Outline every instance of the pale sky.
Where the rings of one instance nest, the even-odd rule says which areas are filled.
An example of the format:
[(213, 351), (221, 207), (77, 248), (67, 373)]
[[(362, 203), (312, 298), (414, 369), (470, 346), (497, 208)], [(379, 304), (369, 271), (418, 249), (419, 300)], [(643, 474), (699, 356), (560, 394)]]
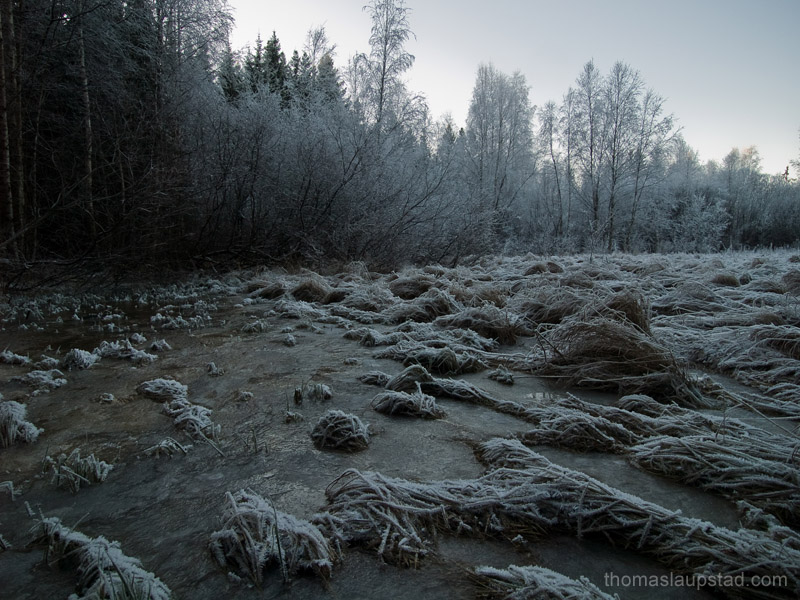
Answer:
[[(734, 147), (757, 146), (765, 173), (782, 173), (791, 160), (800, 158), (800, 0), (570, 0), (406, 0), (411, 28), (416, 35), (406, 47), (417, 58), (406, 78), (410, 91), (424, 94), (435, 119), (449, 111), (459, 125), (464, 125), (479, 63), (490, 62), (504, 72), (522, 71), (530, 88), (530, 101), (539, 107), (549, 100), (559, 102), (591, 58), (604, 75), (618, 59), (639, 70), (647, 86), (666, 98), (666, 111), (674, 115), (688, 144), (699, 152), (701, 161), (720, 160)], [(307, 30), (324, 24), (330, 40), (338, 46), (334, 63), (342, 67), (355, 52), (369, 52), (370, 18), (362, 9), (366, 0), (228, 0), (237, 22), (231, 43), (236, 50), (253, 43), (259, 31), (265, 42), (274, 30), (288, 59), (295, 48), (301, 52)]]

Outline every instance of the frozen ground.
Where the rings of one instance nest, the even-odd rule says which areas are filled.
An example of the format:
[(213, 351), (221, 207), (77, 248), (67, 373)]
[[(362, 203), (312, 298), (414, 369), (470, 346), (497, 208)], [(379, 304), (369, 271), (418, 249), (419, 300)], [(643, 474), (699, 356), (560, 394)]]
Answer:
[[(4, 422), (8, 447), (0, 447), (0, 577), (3, 598), (65, 597), (88, 592), (76, 560), (61, 560), (41, 536), (48, 518), (89, 537), (115, 541), (179, 598), (259, 597), (290, 598), (467, 598), (500, 593), (475, 573), (476, 568), (538, 565), (623, 598), (687, 597), (794, 597), (800, 593), (800, 456), (796, 422), (800, 417), (800, 258), (788, 251), (698, 256), (525, 257), (482, 260), (452, 269), (437, 266), (378, 275), (355, 263), (340, 273), (250, 271), (172, 285), (6, 298), (0, 335), (0, 407), (25, 406), (26, 442), (18, 410)], [(222, 530), (227, 494), (242, 490), (261, 496), (275, 512), (310, 521), (337, 548), (330, 573), (284, 573), (277, 564), (260, 570), (260, 590), (236, 564), (220, 565), (209, 549), (213, 533)], [(785, 581), (761, 590), (724, 585), (700, 590), (609, 585), (608, 576), (731, 573), (785, 575)], [(598, 513), (613, 515), (616, 505), (628, 503), (647, 517), (634, 543), (610, 526), (587, 526), (589, 495), (572, 502), (564, 480), (593, 489), (585, 475), (615, 489)], [(353, 453), (316, 446), (311, 431), (330, 409), (354, 416), (369, 427), (369, 446)], [(435, 420), (375, 411), (383, 385), (431, 403), (447, 414)], [(332, 485), (347, 469), (391, 479), (378, 517), (367, 498)], [(480, 457), (479, 445), (497, 438), (518, 438), (538, 456), (526, 468)], [(666, 548), (664, 537), (682, 527), (686, 517), (709, 522), (698, 529), (739, 535), (728, 549), (689, 533), (684, 549)], [(521, 490), (551, 463), (559, 477), (531, 483), (536, 498), (518, 506), (493, 479), (505, 468)], [(547, 502), (562, 497), (546, 530), (534, 530), (534, 512)], [(74, 451), (95, 461), (81, 470), (67, 459)], [(401, 381), (385, 382), (415, 364), (425, 367)], [(714, 556), (743, 555), (739, 566)], [(410, 508), (406, 485), (423, 508)], [(375, 518), (377, 537), (361, 525)]]

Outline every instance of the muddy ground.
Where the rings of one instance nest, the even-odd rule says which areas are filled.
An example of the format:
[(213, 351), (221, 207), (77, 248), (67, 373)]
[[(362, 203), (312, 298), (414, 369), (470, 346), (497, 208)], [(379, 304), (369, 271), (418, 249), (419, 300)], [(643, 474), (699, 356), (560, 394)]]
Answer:
[[(479, 442), (526, 432), (531, 424), (488, 407), (437, 397), (447, 417), (433, 421), (379, 414), (370, 405), (379, 389), (358, 379), (372, 370), (397, 375), (405, 366), (343, 334), (364, 326), (388, 334), (402, 325), (385, 318), (368, 322), (367, 312), (380, 315), (425, 293), (409, 292), (404, 300), (388, 290), (397, 279), (420, 277), (452, 295), (459, 307), (493, 305), (512, 312), (514, 298), (531, 291), (570, 289), (588, 297), (633, 288), (648, 302), (654, 335), (665, 341), (694, 378), (705, 376), (739, 396), (775, 401), (762, 370), (752, 378), (724, 365), (735, 353), (713, 359), (714, 347), (701, 359), (683, 334), (690, 329), (705, 344), (735, 349), (739, 328), (759, 325), (758, 320), (737, 323), (749, 311), (774, 315), (769, 325), (798, 330), (798, 299), (789, 276), (796, 267), (789, 252), (752, 255), (594, 259), (574, 257), (551, 260), (561, 272), (539, 257), (491, 261), (451, 270), (435, 268), (377, 275), (358, 265), (335, 275), (257, 271), (188, 280), (176, 286), (131, 286), (85, 293), (41, 289), (35, 296), (6, 298), (0, 348), (10, 353), (0, 364), (0, 392), (5, 400), (26, 404), (28, 421), (43, 430), (36, 441), (0, 448), (0, 492), (0, 533), (7, 549), (0, 551), (0, 598), (65, 598), (77, 590), (76, 570), (52, 564), (38, 535), (40, 517), (54, 517), (89, 536), (118, 541), (124, 553), (138, 559), (170, 588), (176, 598), (475, 598), (480, 591), (471, 572), (476, 566), (542, 565), (575, 579), (586, 577), (601, 589), (625, 598), (712, 598), (721, 591), (611, 586), (606, 575), (665, 575), (671, 571), (648, 556), (559, 532), (537, 539), (498, 535), (471, 537), (442, 534), (417, 569), (388, 564), (372, 549), (348, 547), (329, 580), (303, 574), (285, 582), (277, 568), (267, 572), (262, 590), (227, 574), (209, 552), (209, 535), (218, 529), (226, 492), (248, 489), (271, 501), (278, 510), (309, 520), (326, 506), (325, 488), (349, 467), (414, 481), (477, 478), (487, 469), (472, 452)], [(647, 501), (734, 530), (743, 526), (735, 502), (702, 489), (637, 469), (621, 455), (535, 445), (534, 449), (555, 463), (580, 471)], [(443, 376), (465, 379), (496, 398), (532, 407), (547, 406), (568, 394), (602, 406), (614, 403), (622, 393), (565, 386), (520, 367), (524, 357), (542, 352), (541, 326), (535, 336), (524, 327), (491, 351), (513, 370), (513, 386), (488, 378), (489, 368)], [(189, 402), (209, 408), (220, 433), (207, 441), (177, 429), (160, 404), (137, 392), (140, 383), (160, 378), (173, 379), (187, 385)], [(343, 410), (370, 424), (369, 448), (351, 453), (315, 448), (309, 432), (329, 409)], [(114, 466), (105, 481), (83, 486), (76, 493), (55, 487), (46, 459), (76, 449)], [(792, 410), (771, 415), (727, 402), (701, 412), (734, 417), (788, 439), (797, 439)], [(70, 349), (92, 351), (103, 343), (124, 340), (153, 358), (105, 356), (89, 368), (68, 370), (63, 361)], [(715, 310), (654, 311), (652, 307), (688, 282), (703, 286)], [(48, 390), (17, 379), (36, 369), (43, 356), (55, 359), (66, 383)], [(169, 437), (188, 449), (169, 456), (152, 456), (145, 451)], [(297, 287), (309, 280), (322, 282), (326, 296), (309, 296)], [(375, 300), (374, 311), (359, 301), (337, 311), (355, 291)], [(330, 399), (308, 397), (313, 384), (326, 384), (332, 392)], [(712, 282), (721, 271), (740, 278), (736, 285)], [(776, 284), (770, 292), (747, 288), (754, 280)], [(786, 406), (798, 404), (790, 389), (779, 398)], [(160, 339), (170, 348), (150, 349)], [(779, 356), (798, 363), (791, 352)], [(281, 293), (264, 289), (277, 284)]]

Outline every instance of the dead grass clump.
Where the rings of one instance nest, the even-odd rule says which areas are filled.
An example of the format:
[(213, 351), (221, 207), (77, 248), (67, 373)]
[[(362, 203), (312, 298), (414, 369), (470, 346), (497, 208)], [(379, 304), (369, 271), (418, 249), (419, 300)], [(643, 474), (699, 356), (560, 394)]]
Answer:
[(646, 394), (663, 401), (673, 401), (688, 407), (710, 406), (690, 381), (684, 369), (678, 365), (671, 353), (653, 338), (631, 324), (600, 317), (588, 320), (573, 320), (563, 323), (552, 331), (547, 339), (554, 349), (551, 359), (536, 370), (537, 374), (557, 378), (562, 384), (601, 390), (611, 390), (623, 394)]
[(380, 312), (396, 302), (395, 298), (385, 287), (374, 284), (373, 285), (359, 286), (349, 292), (347, 296), (340, 302), (344, 307), (375, 313)]
[(620, 265), (620, 269), (625, 272), (648, 276), (658, 272), (666, 270), (666, 265), (656, 262), (649, 261), (642, 264), (637, 264), (629, 263)]
[(377, 412), (391, 416), (398, 415), (418, 417), (426, 419), (437, 419), (446, 417), (446, 412), (438, 407), (434, 397), (422, 393), (418, 383), (417, 390), (414, 394), (387, 390), (375, 396), (371, 403), (372, 408)]
[(501, 365), (499, 367), (493, 370), (488, 373), (488, 378), (502, 384), (507, 385), (514, 385), (514, 377), (512, 372), (508, 370), (505, 366)]
[(538, 262), (531, 265), (524, 271), (523, 276), (530, 276), (549, 272), (548, 268), (546, 264), (541, 262)]
[(248, 577), (259, 588), (263, 582), (265, 573), (271, 565), (279, 569), (285, 582), (300, 572), (312, 572), (324, 578), (329, 578), (338, 556), (318, 528), (311, 523), (276, 509), (273, 504), (253, 492), (241, 490), (235, 495), (226, 492), (226, 503), (222, 517), (223, 528), (211, 534), (210, 551), (220, 566), (232, 568), (238, 576)]
[(316, 277), (310, 277), (303, 280), (291, 290), (291, 294), (296, 300), (310, 303), (315, 302), (323, 302), (333, 289), (322, 278)]
[(157, 356), (135, 348), (129, 340), (122, 339), (115, 342), (102, 341), (98, 347), (93, 350), (93, 354), (102, 358), (114, 358), (128, 360), (140, 365), (153, 363), (157, 358)]
[(603, 308), (603, 313), (609, 316), (614, 316), (619, 315), (626, 321), (634, 325), (643, 332), (649, 334), (650, 332), (650, 320), (649, 307), (646, 301), (642, 295), (635, 292), (625, 292), (627, 293), (616, 294), (604, 303)]
[(651, 306), (655, 314), (674, 316), (689, 313), (704, 313), (715, 314), (727, 312), (728, 308), (724, 299), (707, 286), (695, 282), (689, 281), (678, 286), (659, 297), (655, 298), (651, 301)]
[(538, 566), (522, 566), (510, 565), (506, 570), (485, 566), (477, 567), (474, 571), (475, 582), (481, 590), (481, 598), (500, 600), (539, 600), (614, 600), (619, 597), (607, 594), (590, 582), (588, 578), (582, 577), (578, 580), (572, 579), (549, 569)]
[(761, 311), (752, 316), (752, 324), (757, 325), (769, 325), (782, 326), (786, 324), (785, 319), (779, 314), (769, 311)]
[[(506, 526), (516, 522), (514, 529), (535, 535), (544, 531), (550, 524), (545, 518), (537, 516), (535, 508), (521, 516), (523, 502), (530, 506), (540, 498), (540, 494), (528, 489), (515, 493), (488, 485), (482, 479), (465, 481), (442, 481), (430, 483), (420, 483), (388, 477), (376, 472), (365, 472), (349, 469), (330, 484), (325, 492), (328, 500), (327, 512), (315, 516), (315, 522), (343, 545), (359, 545), (375, 551), (388, 562), (408, 566), (418, 566), (420, 560), (431, 552), (437, 531), (448, 531), (454, 534), (489, 535), (510, 531)], [(504, 515), (498, 508), (506, 502), (521, 509), (516, 515), (511, 509)]]
[(590, 415), (577, 410), (558, 409), (538, 420), (536, 428), (518, 436), (525, 445), (544, 445), (567, 448), (575, 451), (588, 452), (603, 452), (622, 453), (628, 446), (636, 444), (639, 440), (638, 436), (619, 423), (615, 423), (601, 416)]
[(17, 354), (9, 350), (6, 349), (0, 352), (0, 363), (3, 363), (11, 365), (27, 366), (33, 363), (29, 357)]
[(762, 341), (765, 345), (778, 351), (787, 356), (796, 360), (800, 360), (800, 328), (783, 325), (766, 325), (766, 326), (754, 328), (750, 335), (751, 339)]
[(357, 416), (338, 410), (330, 410), (321, 416), (311, 433), (311, 437), (316, 447), (320, 449), (325, 448), (352, 452), (366, 449), (369, 443), (369, 429)]
[(80, 450), (76, 447), (68, 456), (62, 452), (55, 460), (49, 456), (45, 456), (45, 465), (49, 466), (52, 473), (51, 482), (60, 488), (67, 488), (73, 493), (77, 493), (82, 485), (89, 485), (105, 481), (112, 468), (111, 464), (97, 459), (93, 453), (83, 459), (80, 455)]
[(158, 458), (164, 455), (170, 457), (179, 452), (184, 455), (188, 455), (188, 450), (192, 448), (191, 444), (182, 445), (171, 437), (167, 437), (160, 442), (148, 448), (143, 451), (145, 455)]
[(435, 325), (450, 328), (469, 329), (482, 336), (494, 339), (503, 344), (514, 344), (519, 336), (526, 334), (526, 327), (516, 314), (491, 305), (478, 308), (467, 308), (455, 314), (441, 317), (435, 320)]
[[(556, 465), (516, 441), (495, 439), (478, 446), (477, 455), (493, 469), (479, 481), (493, 484), (497, 499), (494, 510), (499, 517), (514, 509), (522, 520), (529, 516), (551, 522), (554, 529), (568, 532), (578, 537), (601, 539), (623, 549), (634, 550), (653, 557), (678, 573), (703, 577), (719, 583), (715, 586), (718, 591), (730, 591), (734, 576), (741, 575), (742, 584), (736, 591), (742, 597), (767, 599), (795, 597), (800, 584), (800, 550), (790, 547), (767, 532), (745, 529), (731, 530), (691, 518), (622, 492), (580, 472)], [(750, 583), (764, 576), (781, 582), (769, 587), (759, 587)], [(511, 499), (527, 499), (514, 505)], [(513, 497), (508, 493), (512, 488), (516, 492)]]
[(138, 393), (158, 402), (168, 402), (173, 400), (186, 399), (188, 395), (188, 387), (175, 380), (169, 379), (159, 378), (143, 382), (135, 389)]
[(711, 282), (717, 285), (733, 287), (738, 287), (740, 283), (739, 279), (735, 275), (727, 273), (717, 273), (711, 280)]
[(360, 328), (348, 330), (343, 336), (346, 339), (354, 340), (358, 341), (360, 345), (367, 347), (384, 346), (393, 345), (409, 339), (405, 333), (397, 331), (384, 334), (374, 329), (365, 327)]
[(435, 281), (434, 277), (421, 273), (413, 275), (397, 277), (397, 278), (389, 282), (388, 287), (391, 292), (396, 296), (405, 300), (410, 300), (418, 297), (427, 291), (434, 285)]
[(520, 294), (513, 298), (507, 306), (508, 310), (517, 314), (519, 318), (523, 319), (533, 324), (557, 324), (567, 317), (577, 313), (589, 303), (589, 297), (584, 294), (579, 294), (575, 291), (567, 287), (554, 287), (550, 288), (541, 288), (533, 291)]
[(501, 284), (483, 283), (475, 285), (471, 279), (466, 281), (454, 283), (449, 286), (448, 289), (457, 301), (468, 307), (480, 307), (489, 303), (501, 308), (506, 305), (511, 285)]
[(794, 295), (800, 294), (800, 270), (794, 269), (786, 273), (781, 279), (788, 292)]
[(428, 371), (421, 365), (416, 364), (409, 366), (400, 373), (392, 377), (387, 377), (384, 385), (387, 390), (400, 391), (414, 391), (417, 387), (417, 383), (427, 383), (435, 380)]
[(429, 322), (440, 316), (449, 314), (461, 309), (461, 305), (447, 292), (438, 288), (431, 288), (409, 302), (399, 303), (384, 310), (383, 315), (389, 323), (402, 323), (406, 321), (423, 322)]
[(653, 438), (631, 448), (630, 460), (640, 468), (718, 493), (732, 500), (743, 500), (778, 517), (784, 524), (796, 528), (800, 523), (800, 470), (785, 462), (760, 458), (757, 452), (749, 452), (749, 443), (734, 439), (717, 439), (707, 435), (678, 437), (666, 436)]
[(11, 381), (18, 381), (34, 388), (33, 395), (37, 395), (51, 391), (60, 387), (67, 383), (63, 373), (57, 369), (40, 370), (36, 369), (31, 371), (24, 375), (12, 377)]
[[(422, 483), (386, 477), (378, 473), (348, 470), (327, 487), (328, 511), (315, 517), (315, 523), (340, 543), (358, 545), (373, 549), (387, 561), (414, 566), (431, 551), (438, 533), (464, 534), (478, 537), (492, 535), (536, 537), (549, 531), (566, 532), (577, 537), (602, 540), (621, 548), (652, 556), (676, 572), (718, 582), (742, 574), (742, 598), (795, 598), (800, 581), (800, 551), (766, 532), (743, 529), (733, 531), (688, 517), (622, 492), (580, 472), (555, 465), (516, 441), (495, 439), (480, 445), (476, 452), (490, 470), (479, 479)], [(768, 588), (749, 585), (754, 577), (770, 576), (780, 582)], [(716, 584), (717, 591), (728, 588), (724, 582)]]
[(620, 409), (656, 418), (666, 414), (670, 415), (681, 414), (687, 410), (675, 405), (671, 405), (656, 401), (652, 397), (642, 394), (631, 394), (622, 397), (616, 401), (615, 406)]
[(559, 282), (561, 286), (584, 289), (590, 289), (594, 288), (595, 284), (594, 280), (582, 271), (576, 271), (571, 273), (567, 273), (560, 278)]
[(552, 261), (547, 261), (546, 265), (547, 269), (551, 273), (558, 274), (564, 272), (564, 268), (556, 262)]
[(787, 289), (784, 285), (774, 280), (768, 279), (754, 279), (745, 286), (748, 291), (782, 295), (786, 293)]
[(67, 352), (62, 361), (60, 367), (70, 371), (76, 369), (81, 370), (89, 368), (97, 362), (100, 358), (98, 355), (81, 349), (72, 349)]
[(274, 300), (284, 295), (287, 291), (287, 287), (282, 281), (276, 280), (277, 281), (265, 282), (259, 282), (253, 286), (249, 287), (245, 290), (250, 298), (261, 298), (269, 300)]
[(0, 395), (0, 447), (7, 448), (18, 441), (29, 443), (35, 442), (39, 436), (44, 430), (35, 426), (26, 420), (27, 412), (26, 405), (13, 401), (2, 401), (2, 395)]
[(466, 352), (457, 352), (447, 346), (435, 347), (427, 346), (423, 343), (409, 341), (396, 344), (375, 355), (376, 358), (388, 358), (401, 361), (405, 367), (414, 364), (421, 365), (430, 371), (440, 374), (452, 375), (479, 371), (484, 369), (488, 366), (481, 359)]
[(57, 563), (62, 566), (77, 568), (78, 574), (78, 588), (82, 598), (93, 599), (171, 600), (172, 592), (158, 577), (143, 569), (139, 560), (123, 554), (119, 543), (115, 541), (110, 542), (102, 536), (91, 538), (84, 534), (64, 526), (59, 519), (50, 517), (42, 519), (41, 524), (43, 532), (42, 538), (48, 542), (47, 555), (49, 563)]
[(163, 413), (172, 418), (175, 426), (179, 429), (186, 431), (188, 435), (194, 439), (201, 439), (213, 445), (212, 440), (216, 438), (221, 426), (214, 423), (211, 418), (212, 410), (200, 405), (191, 403), (185, 398), (179, 398), (163, 403)]
[(371, 371), (358, 377), (359, 381), (366, 384), (371, 385), (375, 385), (383, 388), (390, 379), (389, 375), (380, 371)]

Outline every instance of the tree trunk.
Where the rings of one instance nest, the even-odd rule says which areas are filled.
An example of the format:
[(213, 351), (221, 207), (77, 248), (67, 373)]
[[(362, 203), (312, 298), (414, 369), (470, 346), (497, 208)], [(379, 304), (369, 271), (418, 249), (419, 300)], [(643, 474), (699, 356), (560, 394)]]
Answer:
[[(25, 199), (25, 188), (22, 132), (23, 128), (22, 107), (22, 94), (19, 78), (19, 57), (18, 38), (14, 21), (12, 2), (6, 2), (3, 10), (7, 12), (3, 20), (8, 32), (5, 37), (6, 53), (6, 62), (9, 68), (6, 93), (9, 110), (9, 117), (10, 182), (12, 186), (12, 193), (14, 217), (14, 228), (18, 235), (22, 234), (24, 227)], [(16, 246), (24, 248), (24, 240), (20, 240)], [(7, 97), (10, 91), (11, 98)]]
[(7, 49), (9, 38), (8, 32), (10, 23), (9, 14), (11, 9), (10, 2), (2, 2), (2, 9), (0, 13), (0, 236), (6, 240), (10, 240), (10, 250), (16, 252), (16, 246), (14, 224), (14, 206), (11, 176), (10, 141), (8, 115), (9, 111), (7, 78), (9, 53)]
[(84, 169), (83, 178), (83, 198), (90, 221), (90, 231), (93, 239), (96, 234), (96, 224), (92, 194), (93, 184), (92, 180), (93, 174), (92, 156), (93, 150), (91, 108), (88, 77), (87, 73), (83, 23), (79, 27), (78, 35), (81, 87), (81, 97), (84, 121), (84, 158), (83, 165)]

